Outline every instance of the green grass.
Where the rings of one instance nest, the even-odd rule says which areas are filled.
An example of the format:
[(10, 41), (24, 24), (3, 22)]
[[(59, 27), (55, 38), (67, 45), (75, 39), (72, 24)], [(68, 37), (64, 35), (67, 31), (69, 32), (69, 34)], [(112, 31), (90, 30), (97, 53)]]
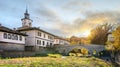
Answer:
[(51, 57), (32, 57), (20, 58), (6, 59), (0, 59), (0, 67), (115, 67), (111, 65), (111, 64), (100, 59), (94, 58), (95, 57), (87, 58), (73, 57), (68, 57), (70, 56), (66, 57), (63, 57), (65, 58), (59, 57), (55, 57), (57, 58)]

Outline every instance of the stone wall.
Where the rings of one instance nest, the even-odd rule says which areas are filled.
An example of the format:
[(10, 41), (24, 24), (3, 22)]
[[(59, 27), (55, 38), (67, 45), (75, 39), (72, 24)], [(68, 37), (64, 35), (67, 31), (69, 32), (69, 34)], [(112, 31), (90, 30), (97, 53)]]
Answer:
[(4, 51), (6, 52), (1, 52), (1, 56), (5, 58), (8, 57), (13, 57), (11, 58), (20, 57), (25, 57), (34, 56), (35, 54), (35, 52), (26, 52), (22, 51), (24, 52), (20, 51), (22, 52), (14, 51), (9, 52), (11, 51), (7, 52), (9, 51)]
[(25, 49), (24, 45), (23, 44), (19, 44), (7, 43), (0, 43), (0, 50), (7, 51), (24, 51)]

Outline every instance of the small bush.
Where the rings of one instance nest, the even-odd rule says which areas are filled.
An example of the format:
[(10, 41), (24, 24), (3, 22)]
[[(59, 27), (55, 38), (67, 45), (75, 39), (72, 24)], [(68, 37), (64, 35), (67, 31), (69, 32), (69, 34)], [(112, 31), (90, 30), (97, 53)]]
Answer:
[(76, 56), (76, 54), (74, 53), (69, 53), (69, 56)]
[(76, 53), (78, 57), (80, 57), (84, 55), (80, 53)]
[(63, 56), (59, 54), (48, 54), (48, 57), (57, 58), (61, 58)]
[(80, 48), (82, 49), (76, 48), (74, 48), (69, 54), (69, 56), (76, 56), (81, 57), (79, 56), (84, 56), (88, 55), (88, 50), (85, 48)]
[(82, 54), (84, 55), (88, 55), (88, 50), (86, 48), (82, 48), (81, 51)]

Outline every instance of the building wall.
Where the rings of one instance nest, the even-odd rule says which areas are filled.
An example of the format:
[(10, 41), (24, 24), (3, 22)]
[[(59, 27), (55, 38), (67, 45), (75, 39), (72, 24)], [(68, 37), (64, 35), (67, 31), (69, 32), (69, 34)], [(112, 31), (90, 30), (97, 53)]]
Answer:
[[(26, 46), (36, 46), (36, 49), (38, 45), (38, 48), (42, 46), (42, 47), (46, 47), (48, 44), (50, 47), (50, 44), (53, 45), (54, 37), (54, 36), (41, 31), (37, 30), (32, 30), (28, 31), (21, 31), (21, 33), (25, 33), (29, 36), (27, 37), (26, 38)], [(44, 45), (43, 43), (44, 40)], [(39, 35), (38, 33), (39, 31)], [(39, 44), (38, 42), (39, 40)]]
[[(0, 41), (3, 42), (4, 42), (17, 43), (21, 44), (25, 44), (25, 37), (21, 35), (10, 33), (4, 32), (0, 32)], [(12, 36), (11, 39), (5, 38), (4, 37), (4, 33), (13, 35), (17, 35), (18, 36), (18, 40), (12, 39)], [(22, 36), (22, 40), (19, 40), (20, 36)]]
[(26, 33), (28, 36), (26, 38), (25, 44), (26, 43), (25, 45), (28, 46), (35, 46), (35, 30), (31, 30), (29, 31), (21, 31), (21, 33)]
[(60, 45), (58, 44), (63, 45), (67, 45), (71, 44), (67, 41), (62, 39), (54, 39), (54, 44), (56, 44)]
[(0, 43), (0, 50), (7, 51), (24, 51), (24, 49), (25, 49), (23, 44), (19, 44), (9, 43)]
[[(47, 33), (41, 31), (35, 30), (35, 36), (36, 40), (35, 38), (36, 42), (36, 45), (39, 46), (44, 46), (42, 47), (51, 46), (49, 45), (53, 46), (54, 38), (54, 36)], [(43, 44), (43, 42), (44, 42), (44, 43)]]
[(58, 39), (54, 39), (54, 44), (60, 44), (60, 40)]

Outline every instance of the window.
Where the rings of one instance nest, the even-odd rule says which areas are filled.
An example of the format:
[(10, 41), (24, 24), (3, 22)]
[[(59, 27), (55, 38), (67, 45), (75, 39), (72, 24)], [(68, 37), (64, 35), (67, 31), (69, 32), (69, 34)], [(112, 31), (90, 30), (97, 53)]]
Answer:
[[(9, 34), (5, 33), (4, 32), (3, 36), (5, 39), (18, 40), (18, 35), (17, 34), (13, 34), (7, 33)], [(20, 40), (22, 40), (22, 36), (20, 36)]]
[(52, 43), (49, 44), (52, 46)]
[(11, 34), (8, 34), (8, 39), (11, 39)]
[(40, 46), (41, 44), (41, 39), (39, 42)]
[(38, 32), (38, 36), (41, 36), (41, 32)]
[(12, 36), (12, 40), (16, 39), (15, 38), (13, 33)]
[(41, 40), (37, 40), (37, 44), (40, 45), (41, 45)]
[(41, 36), (41, 33), (39, 31), (39, 36)]
[(37, 44), (39, 44), (39, 40), (37, 40)]
[(45, 45), (45, 42), (43, 40), (43, 45)]
[(38, 31), (38, 35), (39, 37), (39, 33)]
[(22, 36), (20, 34), (19, 39), (21, 42), (22, 40)]
[(48, 39), (50, 39), (49, 35), (48, 34)]
[(45, 35), (44, 33), (44, 37), (45, 39)]
[(4, 38), (7, 39), (7, 33), (4, 33)]
[(47, 44), (48, 45), (49, 45), (48, 41)]
[(18, 40), (18, 35), (15, 35), (15, 40)]
[(50, 43), (50, 47), (52, 47), (52, 43)]

